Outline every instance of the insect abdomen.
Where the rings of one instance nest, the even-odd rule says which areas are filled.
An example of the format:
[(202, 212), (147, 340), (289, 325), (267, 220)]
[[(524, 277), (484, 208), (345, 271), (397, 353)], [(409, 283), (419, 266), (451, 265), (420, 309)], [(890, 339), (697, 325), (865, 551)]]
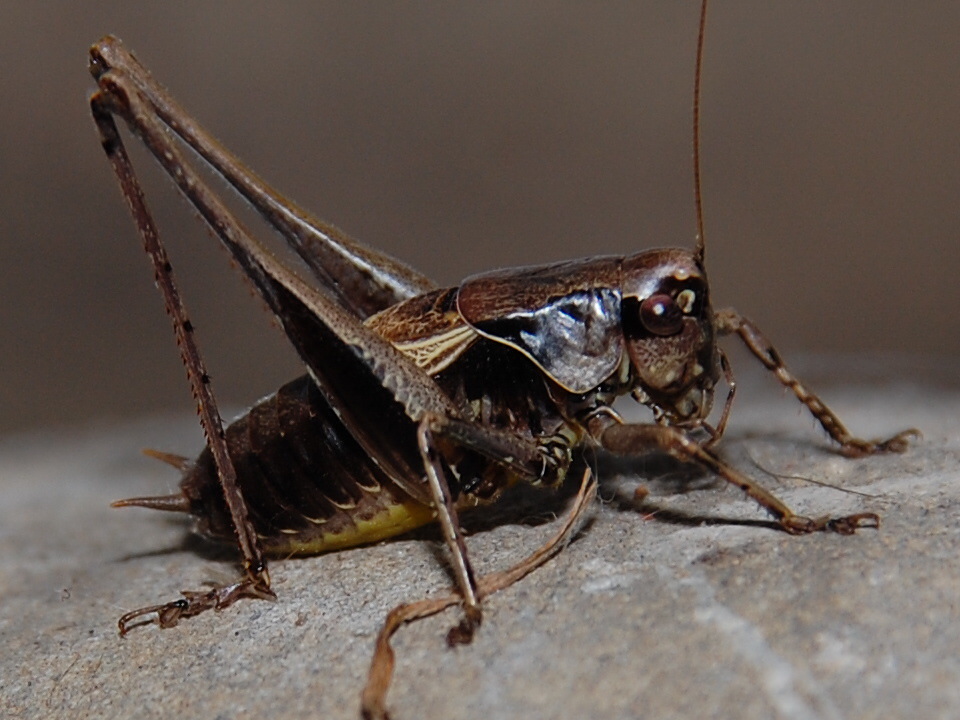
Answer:
[[(265, 398), (227, 428), (227, 444), (251, 519), (266, 552), (273, 554), (310, 554), (377, 541), (418, 527), (432, 520), (432, 510), (408, 497), (364, 452), (331, 409), (311, 379), (305, 375), (281, 387), (275, 394)], [(205, 449), (181, 481), (181, 493), (189, 501), (190, 513), (198, 518), (198, 532), (217, 539), (233, 540), (234, 533), (211, 454)]]

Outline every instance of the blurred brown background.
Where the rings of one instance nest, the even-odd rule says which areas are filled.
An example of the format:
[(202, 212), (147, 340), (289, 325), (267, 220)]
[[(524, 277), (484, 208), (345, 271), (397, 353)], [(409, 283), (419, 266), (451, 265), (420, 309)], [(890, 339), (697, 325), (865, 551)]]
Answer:
[[(142, 251), (88, 118), (85, 48), (107, 31), (119, 35), (194, 114), (268, 180), (346, 231), (411, 262), (445, 284), (489, 267), (692, 243), (695, 224), (691, 172), (690, 113), (698, 2), (635, 2), (603, 7), (571, 2), (399, 3), (389, 2), (219, 3), (99, 2), (94, 5), (19, 1), (0, 3), (0, 432), (117, 419), (130, 415), (191, 407), (184, 375)], [(911, 353), (940, 356), (949, 370), (960, 350), (960, 247), (960, 4), (950, 0), (779, 3), (719, 0), (711, 6), (704, 77), (703, 156), (709, 266), (717, 305), (734, 305), (755, 319), (788, 355), (806, 352)], [(299, 371), (292, 354), (209, 237), (155, 171), (141, 162), (153, 205), (167, 238), (220, 393), (232, 404), (250, 403)]]

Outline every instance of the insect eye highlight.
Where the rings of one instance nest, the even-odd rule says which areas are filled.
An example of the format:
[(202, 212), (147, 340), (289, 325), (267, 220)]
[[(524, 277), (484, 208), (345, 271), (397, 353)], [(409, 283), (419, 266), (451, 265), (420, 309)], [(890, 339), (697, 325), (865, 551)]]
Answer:
[(639, 313), (641, 322), (648, 331), (656, 335), (663, 336), (674, 335), (682, 329), (684, 311), (670, 295), (664, 294), (655, 294), (641, 301)]

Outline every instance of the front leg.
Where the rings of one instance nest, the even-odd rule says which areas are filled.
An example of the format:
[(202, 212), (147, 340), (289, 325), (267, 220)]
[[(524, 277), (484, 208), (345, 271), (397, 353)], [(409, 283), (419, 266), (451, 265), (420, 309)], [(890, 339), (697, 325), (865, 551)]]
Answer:
[(615, 424), (600, 433), (599, 439), (602, 446), (609, 451), (623, 455), (644, 453), (656, 450), (662, 451), (683, 462), (691, 462), (699, 464), (740, 489), (757, 502), (774, 517), (782, 529), (792, 534), (805, 534), (817, 531), (830, 531), (842, 534), (851, 534), (861, 527), (879, 527), (879, 517), (873, 513), (862, 513), (836, 518), (827, 517), (812, 518), (796, 514), (782, 501), (766, 489), (724, 462), (710, 450), (692, 440), (682, 431), (671, 426), (640, 424)]
[(813, 393), (808, 390), (787, 368), (779, 353), (755, 325), (732, 308), (727, 308), (716, 313), (716, 326), (720, 335), (737, 334), (746, 346), (781, 383), (792, 391), (799, 401), (805, 405), (828, 433), (840, 446), (840, 451), (849, 458), (885, 452), (903, 453), (906, 449), (910, 438), (920, 436), (919, 430), (908, 429), (884, 440), (866, 440), (853, 436), (835, 414)]

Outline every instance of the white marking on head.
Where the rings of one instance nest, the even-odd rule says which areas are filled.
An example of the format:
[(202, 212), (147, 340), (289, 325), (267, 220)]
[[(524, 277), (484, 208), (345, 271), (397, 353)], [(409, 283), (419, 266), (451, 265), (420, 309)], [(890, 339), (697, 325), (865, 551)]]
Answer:
[(678, 294), (676, 300), (677, 304), (685, 314), (689, 314), (693, 308), (696, 300), (696, 294), (693, 290), (685, 289)]

